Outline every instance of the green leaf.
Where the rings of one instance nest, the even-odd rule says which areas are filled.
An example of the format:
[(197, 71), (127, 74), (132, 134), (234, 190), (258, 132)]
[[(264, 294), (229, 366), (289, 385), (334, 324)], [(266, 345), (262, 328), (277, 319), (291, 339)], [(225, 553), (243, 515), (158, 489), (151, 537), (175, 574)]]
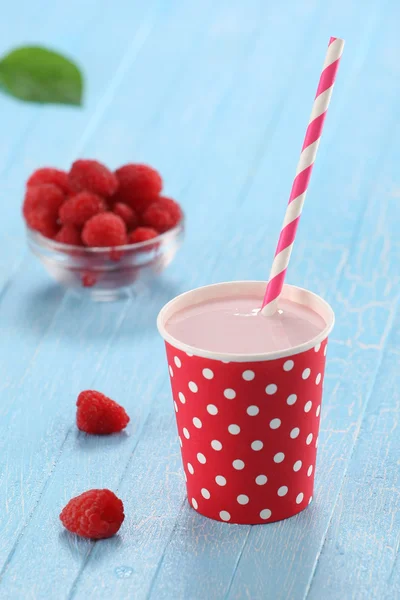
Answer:
[(41, 47), (29, 46), (14, 49), (0, 61), (0, 89), (13, 96), (22, 100), (31, 102), (81, 105), (83, 88), (83, 77), (78, 67), (72, 62), (58, 53)]

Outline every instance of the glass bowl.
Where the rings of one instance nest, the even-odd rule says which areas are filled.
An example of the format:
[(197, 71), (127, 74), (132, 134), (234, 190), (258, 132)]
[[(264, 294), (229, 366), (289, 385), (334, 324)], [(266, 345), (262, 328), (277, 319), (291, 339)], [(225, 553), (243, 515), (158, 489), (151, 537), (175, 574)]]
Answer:
[(159, 274), (170, 264), (183, 241), (184, 233), (184, 224), (183, 219), (176, 227), (153, 239), (144, 242), (110, 248), (91, 248), (67, 245), (52, 240), (27, 227), (28, 245), (32, 251), (40, 260), (49, 274), (63, 286), (80, 294), (89, 294), (93, 300), (102, 301), (112, 301), (134, 295), (134, 288), (140, 282), (147, 282)]

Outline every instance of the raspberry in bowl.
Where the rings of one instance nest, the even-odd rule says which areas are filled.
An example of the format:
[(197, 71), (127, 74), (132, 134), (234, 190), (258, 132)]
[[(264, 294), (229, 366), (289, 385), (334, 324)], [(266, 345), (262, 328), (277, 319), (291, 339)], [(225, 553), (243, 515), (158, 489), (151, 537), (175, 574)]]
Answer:
[(65, 287), (91, 296), (94, 300), (109, 301), (131, 296), (138, 281), (148, 281), (161, 272), (173, 259), (183, 240), (184, 230), (184, 220), (183, 213), (178, 203), (162, 195), (162, 179), (156, 170), (145, 165), (128, 164), (113, 172), (99, 162), (92, 160), (78, 160), (73, 164), (69, 173), (53, 168), (43, 168), (35, 171), (28, 180), (23, 207), (23, 214), (27, 227), (28, 244), (52, 277)]

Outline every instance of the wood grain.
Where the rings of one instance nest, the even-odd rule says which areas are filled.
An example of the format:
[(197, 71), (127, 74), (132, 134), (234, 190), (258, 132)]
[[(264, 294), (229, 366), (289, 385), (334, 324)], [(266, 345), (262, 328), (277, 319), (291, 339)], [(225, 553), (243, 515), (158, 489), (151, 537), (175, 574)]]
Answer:
[[(196, 600), (245, 599), (391, 599), (400, 596), (399, 443), (399, 365), (400, 201), (398, 100), (400, 88), (398, 21), (400, 9), (395, 2), (339, 0), (332, 6), (319, 0), (279, 3), (233, 0), (121, 2), (119, 11), (109, 2), (18, 1), (7, 6), (7, 20), (0, 23), (2, 50), (34, 39), (70, 54), (84, 66), (88, 81), (84, 110), (29, 106), (1, 96), (0, 174), (3, 193), (1, 229), (3, 246), (0, 263), (0, 591), (1, 599), (143, 598)], [(336, 310), (337, 323), (330, 342), (314, 501), (308, 510), (287, 521), (266, 526), (234, 526), (207, 520), (190, 509), (186, 501), (163, 346), (154, 325), (159, 308), (177, 293), (202, 284), (231, 279), (266, 279), (269, 269), (327, 40), (331, 34), (346, 38), (346, 48), (288, 275), (290, 281), (323, 294)], [(167, 193), (180, 199), (188, 216), (187, 242), (167, 272), (131, 301), (101, 306), (73, 296), (53, 284), (26, 249), (20, 211), (24, 180), (33, 169), (46, 163), (64, 167), (79, 155), (98, 158), (114, 166), (133, 160), (153, 163), (163, 174)], [(118, 537), (97, 543), (75, 538), (62, 529), (57, 514), (70, 497), (91, 487), (110, 487), (124, 499), (126, 519)], [(123, 403), (132, 419), (126, 433), (102, 439), (79, 434), (74, 426), (75, 400), (81, 388), (98, 388)]]

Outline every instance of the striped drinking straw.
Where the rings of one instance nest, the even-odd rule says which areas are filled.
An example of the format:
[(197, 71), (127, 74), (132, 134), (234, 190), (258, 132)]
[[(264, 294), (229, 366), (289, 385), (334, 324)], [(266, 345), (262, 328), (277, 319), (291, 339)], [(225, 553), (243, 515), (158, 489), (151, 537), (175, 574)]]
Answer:
[(261, 312), (264, 316), (269, 316), (276, 312), (279, 296), (282, 289), (294, 242), (297, 228), (305, 199), (323, 128), (324, 123), (332, 93), (337, 72), (344, 45), (344, 40), (335, 37), (331, 37), (319, 82), (297, 169), (274, 258), (266, 291), (263, 301)]

